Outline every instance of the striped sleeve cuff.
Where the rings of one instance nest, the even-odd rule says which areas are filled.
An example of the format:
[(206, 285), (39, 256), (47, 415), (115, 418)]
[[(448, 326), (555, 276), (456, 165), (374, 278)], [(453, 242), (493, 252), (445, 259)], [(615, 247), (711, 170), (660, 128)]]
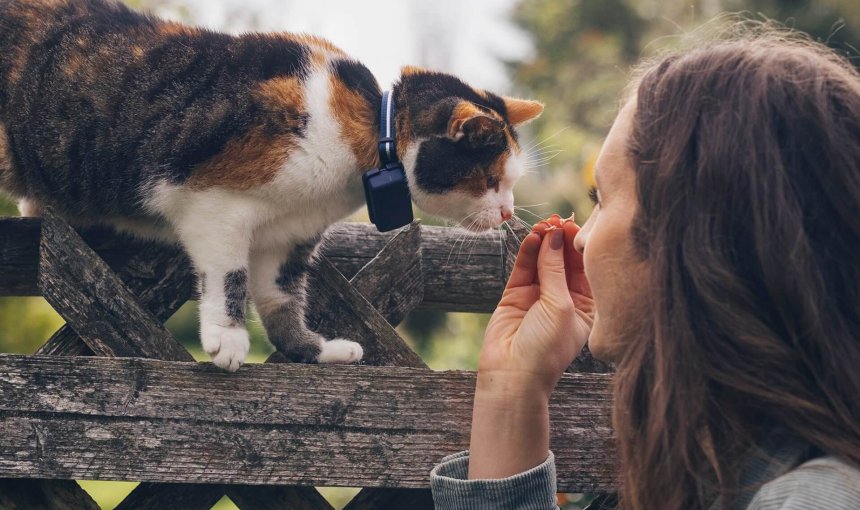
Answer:
[(543, 463), (527, 471), (502, 479), (468, 480), (469, 452), (465, 451), (444, 458), (431, 472), (431, 486), (436, 510), (488, 510), (501, 508), (515, 510), (557, 510), (555, 457), (551, 452)]

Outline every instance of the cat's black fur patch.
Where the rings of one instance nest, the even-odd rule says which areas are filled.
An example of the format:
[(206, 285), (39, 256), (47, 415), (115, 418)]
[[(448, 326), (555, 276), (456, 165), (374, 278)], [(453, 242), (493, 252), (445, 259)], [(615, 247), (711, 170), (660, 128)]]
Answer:
[[(444, 193), (450, 191), (465, 178), (476, 173), (489, 173), (488, 168), (496, 162), (501, 154), (507, 149), (507, 144), (501, 144), (482, 147), (477, 149), (466, 146), (463, 141), (455, 142), (446, 138), (433, 138), (423, 143), (416, 159), (415, 172), (417, 183), (424, 191), (431, 193)], [(438, 161), (445, 161), (445, 165), (440, 165)]]
[[(3, 29), (0, 33), (0, 112), (8, 134), (13, 171), (10, 186), (16, 195), (34, 197), (69, 214), (83, 216), (147, 216), (142, 207), (145, 186), (162, 178), (177, 185), (188, 179), (194, 167), (222, 151), (228, 142), (261, 125), (270, 133), (280, 125), (255, 97), (256, 84), (278, 76), (304, 77), (309, 63), (309, 47), (290, 39), (251, 34), (237, 37), (202, 30), (190, 29), (161, 33), (155, 20), (116, 3), (103, 0), (80, 0), (54, 8), (36, 21), (26, 0), (13, 0), (0, 3)], [(23, 58), (19, 80), (10, 83), (13, 66)], [(296, 122), (285, 128), (296, 134)]]
[[(398, 110), (406, 108), (416, 136), (430, 138), (422, 144), (417, 157), (414, 171), (419, 188), (429, 193), (444, 193), (450, 191), (457, 185), (473, 175), (486, 172), (509, 147), (506, 137), (500, 136), (491, 144), (472, 148), (466, 140), (454, 141), (446, 137), (448, 124), (455, 107), (463, 100), (471, 102), (480, 108), (494, 111), (508, 123), (507, 110), (503, 98), (491, 93), (480, 94), (471, 87), (454, 76), (432, 72), (419, 72), (404, 75), (394, 88), (395, 102)], [(516, 139), (515, 131), (511, 128), (510, 133)]]
[(317, 334), (303, 327), (296, 326), (304, 322), (304, 306), (298, 306), (282, 307), (266, 315), (261, 318), (269, 340), (279, 352), (292, 362), (307, 363), (317, 363), (321, 351), (321, 343), (323, 339)]
[(226, 309), (227, 316), (234, 321), (234, 323), (240, 325), (245, 323), (245, 310), (247, 303), (247, 271), (243, 269), (229, 272), (225, 275), (224, 286)]
[(292, 294), (303, 289), (305, 278), (308, 272), (314, 250), (321, 240), (321, 236), (315, 236), (315, 237), (295, 247), (287, 260), (280, 267), (276, 281), (276, 283), (281, 291), (287, 294)]
[[(377, 81), (368, 68), (359, 62), (349, 59), (342, 59), (334, 62), (334, 70), (335, 74), (348, 88), (357, 92), (375, 109), (379, 108), (381, 103), (382, 94)], [(377, 117), (374, 127), (378, 130), (379, 121)]]

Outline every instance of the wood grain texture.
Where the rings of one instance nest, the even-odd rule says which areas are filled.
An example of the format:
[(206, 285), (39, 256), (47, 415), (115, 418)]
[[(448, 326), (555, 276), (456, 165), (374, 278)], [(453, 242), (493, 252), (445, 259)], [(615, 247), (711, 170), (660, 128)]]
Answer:
[[(137, 297), (140, 304), (154, 315), (162, 323), (171, 317), (185, 302), (193, 296), (196, 278), (192, 268), (183, 252), (178, 248), (166, 247), (152, 243), (140, 245), (140, 250), (133, 254), (125, 261), (117, 263), (115, 268), (116, 274), (120, 279)], [(64, 325), (35, 353), (53, 355), (88, 355), (93, 353), (69, 325)]]
[(7, 510), (99, 510), (99, 507), (87, 493), (73, 480), (35, 480), (13, 479), (0, 479), (0, 508)]
[[(234, 375), (209, 365), (122, 358), (20, 356), (0, 355), (0, 448), (0, 477), (142, 480), (152, 482), (172, 482), (427, 488), (429, 470), (442, 456), (467, 447), (475, 374), (394, 367), (275, 364), (245, 365)], [(560, 491), (593, 492), (614, 487), (609, 376), (601, 374), (570, 374), (563, 377), (551, 405), (552, 430), (551, 445), (557, 457)]]
[(81, 338), (94, 353), (104, 356), (142, 356), (178, 360), (193, 360), (191, 356), (153, 315), (141, 306), (134, 295), (99, 256), (90, 248), (66, 222), (46, 209), (42, 220), (39, 263), (39, 286), (45, 298)]
[(332, 336), (351, 339), (360, 342), (364, 350), (363, 362), (370, 364), (379, 365), (413, 366), (418, 363), (423, 363), (420, 357), (406, 345), (394, 329), (385, 319), (349, 282), (326, 258), (322, 258), (313, 270), (315, 288), (329, 296), (331, 307), (324, 312), (328, 314), (325, 320), (327, 329), (331, 330)]
[[(369, 302), (373, 305), (389, 324), (396, 326), (414, 309), (423, 301), (424, 282), (421, 261), (421, 224), (416, 221), (402, 229), (383, 247), (381, 251), (354, 275), (349, 281), (350, 285)], [(309, 304), (307, 314), (308, 325), (314, 330), (330, 338), (338, 335), (332, 326), (340, 320), (336, 307), (342, 303), (336, 303), (330, 293), (324, 292), (317, 286), (312, 286), (309, 290)]]
[[(422, 226), (422, 265), (425, 283), (424, 298), (419, 308), (466, 312), (490, 312), (495, 308), (506, 280), (505, 261), (510, 248), (505, 245), (508, 234), (498, 231), (481, 234), (468, 234), (460, 229)], [(37, 219), (0, 218), (0, 291), (0, 295), (40, 295), (36, 279), (37, 271), (37, 254), (41, 221)], [(339, 223), (329, 230), (322, 253), (349, 279), (379, 253), (395, 233), (379, 233), (373, 225), (360, 223)], [(100, 230), (95, 231), (86, 230), (81, 237), (113, 268), (140, 248), (141, 243)]]

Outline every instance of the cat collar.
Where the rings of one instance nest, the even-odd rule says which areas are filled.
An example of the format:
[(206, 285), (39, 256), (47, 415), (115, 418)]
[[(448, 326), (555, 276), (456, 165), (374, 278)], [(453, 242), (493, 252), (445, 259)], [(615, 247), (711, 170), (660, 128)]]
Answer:
[(394, 118), (394, 107), (390, 90), (383, 93), (380, 111), (380, 135), (378, 144), (380, 167), (363, 173), (363, 182), (368, 211), (370, 220), (381, 233), (405, 226), (413, 221), (411, 198), (407, 183), (405, 170), (396, 153)]

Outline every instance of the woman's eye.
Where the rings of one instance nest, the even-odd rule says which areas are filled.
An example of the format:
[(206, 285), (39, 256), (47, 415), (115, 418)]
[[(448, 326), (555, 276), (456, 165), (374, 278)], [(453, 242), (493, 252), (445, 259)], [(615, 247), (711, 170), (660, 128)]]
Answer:
[(599, 198), (599, 194), (596, 187), (591, 187), (588, 192), (588, 196), (591, 201), (592, 201), (593, 205), (598, 206), (600, 202)]
[(488, 176), (486, 182), (487, 188), (490, 189), (496, 188), (499, 184), (499, 179), (494, 176)]

